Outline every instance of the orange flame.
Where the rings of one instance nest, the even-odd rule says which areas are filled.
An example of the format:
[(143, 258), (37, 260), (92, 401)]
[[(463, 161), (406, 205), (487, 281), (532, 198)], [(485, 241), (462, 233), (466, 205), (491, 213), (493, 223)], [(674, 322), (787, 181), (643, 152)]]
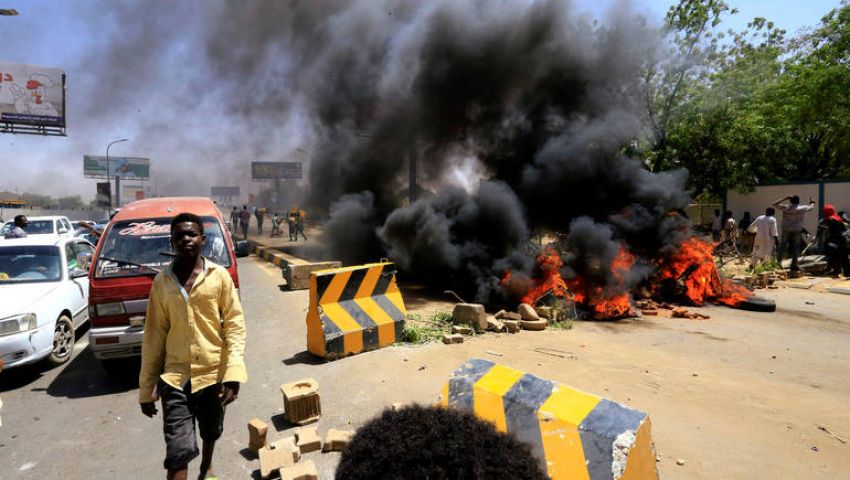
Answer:
[(719, 303), (734, 307), (747, 299), (751, 294), (746, 288), (719, 276), (713, 256), (713, 245), (693, 237), (684, 242), (676, 253), (661, 261), (657, 275), (659, 281), (669, 279), (682, 282), (685, 288), (684, 293), (693, 304), (702, 305), (707, 301)]
[(631, 310), (631, 297), (625, 286), (625, 274), (632, 268), (636, 258), (621, 245), (618, 254), (612, 262), (611, 269), (614, 281), (606, 287), (591, 285), (587, 283), (580, 276), (567, 282), (569, 288), (574, 294), (575, 302), (583, 305), (594, 318), (614, 318), (626, 316)]

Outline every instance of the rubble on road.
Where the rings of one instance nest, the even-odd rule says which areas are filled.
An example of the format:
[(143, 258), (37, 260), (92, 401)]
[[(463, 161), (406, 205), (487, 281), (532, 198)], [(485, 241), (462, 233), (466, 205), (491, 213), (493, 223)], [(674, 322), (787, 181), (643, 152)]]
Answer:
[(309, 453), (314, 451), (321, 450), (322, 446), (321, 440), (318, 434), (316, 427), (308, 427), (297, 430), (295, 433), (296, 444), (299, 449), (301, 454)]
[(320, 398), (318, 388), (318, 382), (314, 379), (309, 378), (282, 385), (280, 388), (283, 398), (285, 417), (287, 421), (293, 424), (304, 424), (316, 421), (320, 418), (321, 414)]
[(483, 305), (477, 304), (460, 303), (456, 304), (452, 312), (452, 322), (456, 325), (466, 325), (471, 327), (478, 331), (483, 331), (487, 329), (487, 316)]
[(515, 333), (519, 332), (520, 328), (520, 322), (517, 320), (503, 320), (503, 323), (509, 333)]
[(510, 312), (503, 310), (501, 310), (495, 314), (495, 319), (505, 320), (509, 320), (518, 321), (522, 318), (520, 314), (516, 312)]
[(342, 451), (345, 447), (350, 442), (354, 435), (355, 431), (331, 429), (327, 432), (322, 452), (338, 451)]
[(505, 327), (502, 321), (497, 319), (493, 317), (487, 316), (487, 330), (497, 332), (501, 332), (505, 330)]
[(293, 466), (284, 467), (280, 469), (279, 472), (281, 480), (318, 480), (318, 472), (315, 464), (311, 459), (304, 462)]
[(260, 471), (261, 478), (266, 479), (270, 478), (274, 472), (283, 468), (293, 466), (300, 458), (300, 454), (296, 446), (292, 443), (290, 439), (282, 439), (267, 446), (259, 449)]
[(549, 322), (545, 319), (540, 319), (538, 320), (534, 320), (532, 321), (528, 320), (524, 320), (520, 321), (520, 325), (522, 329), (528, 330), (537, 331), (545, 330)]
[(268, 425), (264, 422), (257, 418), (253, 418), (247, 425), (249, 433), (249, 448), (254, 454), (258, 454), (260, 449), (267, 446), (267, 441)]
[(454, 334), (468, 335), (472, 334), (473, 331), (471, 327), (466, 326), (462, 325), (453, 325), (451, 329), (451, 333)]
[(445, 344), (454, 344), (463, 343), (464, 339), (464, 336), (460, 334), (444, 334), (442, 337), (442, 342)]
[(518, 307), (518, 312), (521, 316), (521, 320), (528, 321), (539, 321), (540, 317), (532, 306), (526, 303), (521, 303)]

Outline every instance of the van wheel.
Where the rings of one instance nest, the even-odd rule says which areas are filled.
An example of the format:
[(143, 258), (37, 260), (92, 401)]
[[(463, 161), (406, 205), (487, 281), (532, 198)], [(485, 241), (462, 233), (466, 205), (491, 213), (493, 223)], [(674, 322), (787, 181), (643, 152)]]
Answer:
[(70, 359), (75, 342), (75, 332), (71, 319), (64, 314), (57, 319), (54, 330), (53, 349), (47, 358), (50, 364), (54, 366), (64, 364)]

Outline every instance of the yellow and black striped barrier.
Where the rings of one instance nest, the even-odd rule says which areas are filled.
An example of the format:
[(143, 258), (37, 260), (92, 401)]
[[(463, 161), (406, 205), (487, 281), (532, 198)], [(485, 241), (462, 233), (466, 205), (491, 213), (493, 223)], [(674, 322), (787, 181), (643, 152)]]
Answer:
[(310, 277), (310, 302), (307, 316), (308, 338), (308, 351), (323, 358), (333, 359), (388, 346), (401, 338), (406, 312), (401, 294), (396, 283), (394, 264), (385, 262), (358, 266), (314, 271)]
[(493, 423), (499, 431), (508, 432), (529, 445), (552, 479), (630, 480), (658, 478), (655, 455), (650, 432), (650, 418), (644, 413), (618, 404), (608, 400), (483, 359), (471, 359), (458, 368), (443, 388), (440, 401), (443, 406), (473, 411), (478, 417)]

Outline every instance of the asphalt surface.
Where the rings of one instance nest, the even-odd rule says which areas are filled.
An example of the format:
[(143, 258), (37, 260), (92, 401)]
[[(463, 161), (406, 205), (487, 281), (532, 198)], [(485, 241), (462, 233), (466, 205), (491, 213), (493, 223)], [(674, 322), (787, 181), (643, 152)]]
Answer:
[[(147, 479), (165, 477), (162, 462), (165, 452), (161, 414), (151, 420), (140, 413), (137, 398), (138, 362), (126, 362), (126, 374), (111, 378), (89, 352), (87, 326), (78, 332), (74, 356), (66, 365), (51, 369), (43, 365), (13, 369), (0, 373), (0, 396), (4, 404), (0, 414), (3, 424), (0, 428), (0, 479), (57, 479), (98, 478)], [(256, 416), (270, 425), (270, 441), (292, 435), (295, 430), (282, 419), (283, 406), (279, 385), (313, 375), (317, 362), (305, 352), (307, 291), (287, 292), (278, 288), (282, 281), (279, 269), (251, 257), (238, 260), (242, 299), (247, 325), (246, 361), (250, 379), (243, 387), (236, 402), (227, 408), (224, 434), (217, 444), (214, 467), (220, 478), (259, 478), (259, 462), (246, 450), (248, 439), (246, 423)], [(339, 453), (310, 453), (304, 457), (316, 461), (322, 478), (332, 478)], [(321, 436), (330, 428), (349, 428), (347, 416), (329, 414), (317, 424)], [(190, 478), (196, 478), (199, 459), (190, 464)], [(326, 375), (331, 371), (322, 365)]]

